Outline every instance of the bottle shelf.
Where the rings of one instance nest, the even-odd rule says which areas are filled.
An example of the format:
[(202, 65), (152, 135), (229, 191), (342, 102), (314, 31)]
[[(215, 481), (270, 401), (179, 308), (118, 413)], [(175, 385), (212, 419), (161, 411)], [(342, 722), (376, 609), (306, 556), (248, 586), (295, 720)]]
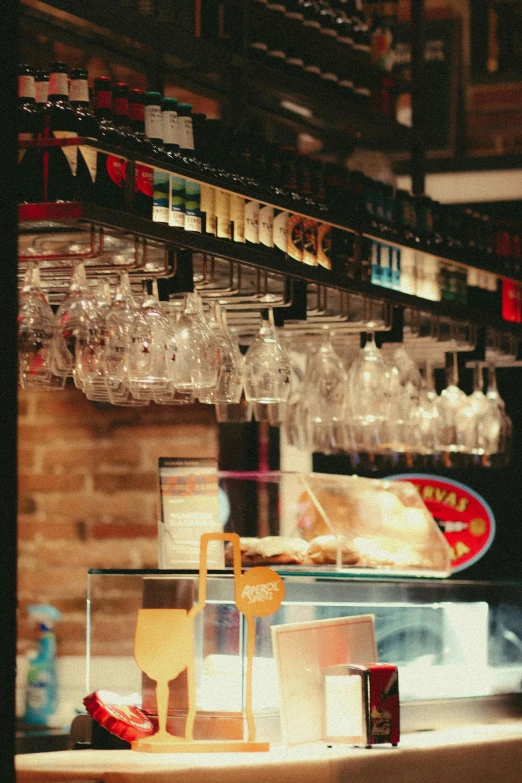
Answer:
[[(162, 19), (143, 14), (124, 3), (115, 3), (109, 8), (100, 0), (86, 4), (76, 0), (51, 0), (45, 5), (35, 0), (21, 0), (22, 23), (31, 26), (37, 20), (36, 29), (43, 24), (51, 32), (53, 27), (58, 28), (67, 36), (102, 47), (142, 71), (157, 82), (162, 74), (172, 74), (179, 85), (244, 108), (245, 116), (255, 117), (268, 112), (272, 118), (299, 129), (318, 132), (332, 149), (339, 149), (352, 138), (372, 147), (396, 151), (407, 150), (411, 143), (411, 130), (391, 117), (374, 111), (344, 89), (303, 72), (295, 73), (288, 69), (254, 61), (248, 56), (245, 43), (237, 52), (212, 41), (196, 37), (169, 18)], [(372, 84), (377, 85), (384, 74), (351, 51), (347, 56), (355, 71), (362, 74)], [(286, 111), (280, 102), (285, 99), (304, 107), (309, 116)], [(408, 90), (408, 85), (393, 78), (395, 90)]]
[[(398, 291), (378, 286), (364, 280), (348, 277), (322, 267), (309, 266), (289, 258), (280, 258), (274, 253), (210, 236), (154, 222), (138, 216), (87, 203), (73, 202), (54, 203), (19, 204), (20, 235), (54, 235), (58, 237), (71, 231), (79, 231), (90, 235), (95, 229), (150, 242), (155, 247), (174, 251), (185, 250), (267, 271), (284, 277), (359, 295), (374, 301), (383, 301), (390, 304), (428, 313), (440, 318), (486, 326), (502, 332), (507, 332), (522, 340), (522, 326), (507, 322), (489, 312), (455, 302), (443, 301), (432, 301)], [(164, 269), (158, 261), (159, 272), (144, 266), (135, 269), (142, 277), (169, 276), (176, 274), (176, 263)], [(115, 263), (107, 266), (107, 273), (115, 273), (124, 268)]]

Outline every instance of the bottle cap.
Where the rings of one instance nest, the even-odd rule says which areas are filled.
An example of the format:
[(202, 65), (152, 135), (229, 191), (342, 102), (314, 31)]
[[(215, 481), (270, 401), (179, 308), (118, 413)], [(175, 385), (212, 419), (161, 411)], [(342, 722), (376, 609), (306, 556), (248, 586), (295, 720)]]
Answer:
[(178, 103), (178, 112), (187, 114), (191, 112), (192, 110), (192, 105), (187, 103)]
[(88, 712), (94, 720), (111, 733), (126, 741), (131, 742), (140, 738), (154, 734), (155, 728), (152, 722), (140, 709), (134, 706), (116, 703), (122, 699), (115, 693), (104, 690), (98, 690), (84, 698), (83, 702)]
[(88, 74), (87, 70), (80, 68), (76, 68), (78, 69), (73, 69), (70, 74), (70, 76), (71, 80), (80, 79), (87, 80), (88, 78)]
[(68, 67), (66, 63), (56, 61), (52, 63), (50, 69), (50, 73), (68, 73)]
[(165, 111), (173, 111), (177, 109), (178, 105), (178, 101), (174, 98), (166, 97), (161, 100), (161, 109)]
[(160, 104), (162, 99), (161, 93), (154, 91), (147, 91), (145, 94), (145, 101), (146, 105), (153, 105)]

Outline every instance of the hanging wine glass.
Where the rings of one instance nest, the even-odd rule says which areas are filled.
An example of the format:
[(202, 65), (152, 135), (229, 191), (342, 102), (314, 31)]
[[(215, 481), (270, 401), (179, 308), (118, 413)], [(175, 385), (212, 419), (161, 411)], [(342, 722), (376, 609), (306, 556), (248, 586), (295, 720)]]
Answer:
[(95, 327), (97, 316), (96, 303), (88, 286), (83, 261), (74, 260), (71, 281), (68, 292), (58, 308), (55, 316), (53, 346), (53, 370), (56, 375), (72, 376), (75, 368), (76, 356), (76, 341), (86, 339), (91, 329)]
[(152, 399), (155, 392), (161, 391), (167, 388), (170, 380), (167, 359), (167, 344), (170, 327), (168, 320), (158, 298), (157, 281), (153, 280), (149, 290), (146, 280), (144, 286), (144, 298), (137, 311), (136, 316), (130, 330), (130, 340), (128, 370), (128, 385), (134, 397), (144, 399)]
[(420, 390), (418, 404), (413, 417), (413, 426), (417, 427), (423, 448), (422, 454), (436, 466), (440, 458), (439, 423), (438, 398), (435, 386), (433, 365), (429, 357), (424, 364), (424, 373)]
[(496, 368), (491, 362), (488, 366), (488, 385), (486, 396), (494, 408), (495, 412), (492, 416), (490, 424), (485, 426), (485, 434), (488, 452), (487, 453), (491, 455), (490, 460), (492, 465), (504, 466), (509, 464), (511, 454), (513, 430), (512, 420), (506, 412), (504, 400), (501, 397), (497, 385)]
[(264, 310), (262, 314), (262, 324), (259, 332), (249, 347), (245, 356), (244, 376), (245, 392), (246, 399), (254, 403), (286, 403), (290, 392), (290, 377), (291, 369), (289, 356), (286, 349), (280, 340), (273, 322), (273, 310)]
[(383, 439), (383, 428), (388, 416), (389, 397), (386, 388), (389, 381), (387, 365), (380, 351), (375, 344), (373, 333), (367, 333), (365, 345), (351, 365), (348, 371), (348, 393), (347, 422), (352, 428), (355, 447), (358, 451), (369, 455), (368, 462), (371, 468), (375, 463), (374, 455), (381, 450)]
[(98, 280), (94, 291), (97, 313), (97, 318), (76, 342), (76, 348), (75, 367), (73, 373), (75, 385), (83, 391), (89, 399), (101, 401), (109, 401), (109, 395), (106, 382), (105, 351), (107, 338), (106, 319), (111, 306), (110, 287), (108, 280)]
[(178, 316), (176, 324), (177, 350), (174, 366), (174, 374), (170, 376), (178, 392), (192, 392), (196, 398), (202, 393), (207, 392), (214, 389), (218, 380), (219, 356), (219, 344), (215, 335), (208, 325), (204, 317), (201, 297), (196, 293), (190, 293), (186, 295), (185, 308)]
[(217, 382), (214, 388), (202, 391), (199, 397), (200, 402), (213, 404), (219, 402), (237, 404), (241, 398), (242, 388), (242, 376), (243, 360), (237, 343), (233, 339), (227, 327), (226, 312), (222, 310), (217, 302), (213, 301), (210, 305), (210, 311), (207, 317), (207, 323), (216, 338), (219, 347), (218, 374)]
[(327, 454), (339, 452), (345, 447), (346, 435), (347, 375), (341, 360), (333, 349), (329, 331), (325, 330), (319, 349), (308, 363), (304, 379), (302, 396), (307, 402), (305, 427), (307, 431), (306, 439), (312, 450)]
[(28, 266), (23, 285), (19, 298), (18, 327), (19, 384), (25, 389), (62, 389), (65, 384), (65, 376), (55, 376), (52, 371), (52, 359), (54, 314), (40, 285), (40, 275), (38, 266), (31, 262)]
[(472, 417), (472, 413), (468, 407), (466, 394), (458, 386), (459, 381), (457, 355), (454, 351), (451, 364), (447, 369), (447, 387), (442, 390), (437, 403), (439, 427), (439, 442), (444, 461), (446, 467), (463, 467), (468, 461), (465, 456), (466, 444), (466, 430), (469, 421)]

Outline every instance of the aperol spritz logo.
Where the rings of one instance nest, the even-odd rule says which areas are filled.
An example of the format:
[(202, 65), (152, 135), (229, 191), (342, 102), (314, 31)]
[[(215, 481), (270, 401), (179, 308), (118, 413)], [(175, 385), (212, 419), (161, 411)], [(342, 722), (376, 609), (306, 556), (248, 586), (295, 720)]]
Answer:
[(495, 534), (495, 519), (492, 511), (486, 500), (469, 487), (456, 481), (427, 474), (401, 474), (390, 478), (408, 481), (416, 486), (422, 499), (443, 533), (451, 549), (451, 568), (454, 573), (470, 566), (481, 558), (490, 547)]
[(258, 566), (250, 569), (236, 578), (236, 604), (241, 612), (246, 615), (257, 616), (267, 616), (274, 613), (279, 609), (284, 598), (284, 583), (279, 574), (270, 568), (262, 566)]
[(251, 604), (264, 601), (271, 601), (275, 593), (279, 592), (279, 584), (276, 582), (268, 582), (268, 583), (257, 585), (246, 585), (243, 589), (241, 596), (242, 599), (246, 599)]

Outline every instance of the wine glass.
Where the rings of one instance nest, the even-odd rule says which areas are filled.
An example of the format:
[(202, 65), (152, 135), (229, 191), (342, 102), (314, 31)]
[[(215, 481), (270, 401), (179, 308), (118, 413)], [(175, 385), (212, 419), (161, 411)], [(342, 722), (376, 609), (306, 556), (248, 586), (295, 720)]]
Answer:
[(147, 676), (156, 681), (156, 695), (158, 718), (158, 731), (151, 737), (146, 737), (147, 743), (175, 743), (193, 738), (173, 736), (166, 729), (167, 723), (169, 692), (168, 683), (174, 679), (186, 668), (191, 672), (194, 664), (193, 621), (185, 609), (138, 609), (134, 641), (134, 657), (139, 667)]
[(197, 293), (188, 293), (186, 297), (184, 310), (177, 317), (175, 324), (177, 343), (177, 351), (171, 378), (174, 385), (179, 392), (193, 392), (195, 397), (214, 389), (218, 380), (219, 362), (219, 341), (207, 323), (203, 314), (203, 306), (201, 298)]
[(359, 356), (355, 358), (348, 371), (348, 393), (347, 420), (353, 429), (353, 435), (356, 448), (361, 451), (371, 454), (380, 450), (383, 440), (383, 427), (388, 415), (389, 400), (387, 390), (389, 382), (388, 368), (380, 350), (376, 346), (373, 333), (367, 333), (365, 347), (359, 352)]
[(40, 285), (40, 277), (38, 265), (30, 262), (26, 272), (22, 289), (19, 296), (18, 329), (19, 383), (23, 389), (50, 389), (63, 388), (65, 384), (65, 376), (57, 376), (52, 373), (52, 357), (54, 314)]
[(84, 265), (82, 261), (76, 259), (73, 263), (71, 281), (68, 292), (59, 306), (55, 317), (53, 347), (53, 372), (57, 375), (72, 376), (74, 372), (76, 359), (76, 344), (78, 340), (86, 339), (91, 329), (96, 328), (97, 313), (95, 300), (88, 286)]
[(207, 323), (216, 338), (219, 350), (218, 369), (218, 375), (215, 387), (202, 391), (199, 396), (200, 402), (213, 404), (219, 402), (237, 404), (241, 398), (242, 388), (242, 377), (243, 359), (237, 343), (233, 339), (227, 327), (226, 314), (216, 301), (210, 303), (210, 312), (207, 318)]
[(111, 306), (110, 287), (108, 280), (98, 280), (94, 290), (97, 312), (97, 318), (76, 342), (75, 353), (75, 367), (73, 371), (73, 378), (76, 386), (84, 391), (89, 399), (103, 401), (110, 400), (106, 382), (105, 351), (107, 336), (106, 318)]
[(318, 350), (308, 362), (305, 375), (302, 395), (306, 402), (306, 420), (305, 427), (307, 431), (306, 440), (314, 451), (320, 451), (324, 453), (334, 453), (340, 451), (345, 443), (347, 391), (348, 376), (342, 362), (334, 350), (330, 338), (330, 332), (326, 330)]
[(472, 418), (472, 412), (467, 403), (467, 396), (458, 386), (459, 381), (458, 372), (457, 354), (453, 351), (451, 364), (447, 369), (447, 386), (440, 394), (437, 404), (439, 427), (439, 442), (446, 466), (464, 466), (467, 461), (464, 455), (466, 448), (466, 439), (469, 422)]
[(272, 310), (264, 310), (262, 316), (262, 324), (258, 334), (254, 339), (249, 347), (245, 356), (244, 374), (245, 394), (247, 400), (256, 403), (286, 403), (289, 395), (291, 366), (289, 356), (286, 349), (280, 340), (274, 325)]
[(498, 419), (493, 415), (491, 422), (485, 428), (485, 434), (488, 451), (492, 464), (506, 465), (509, 464), (512, 443), (513, 427), (511, 419), (507, 413), (505, 408), (505, 404), (499, 393), (497, 386), (496, 370), (494, 364), (490, 363), (488, 366), (488, 385), (486, 396), (494, 408), (498, 413)]
[(139, 399), (152, 399), (155, 392), (162, 391), (168, 388), (170, 380), (167, 358), (167, 343), (169, 339), (171, 328), (165, 313), (158, 299), (157, 281), (153, 280), (149, 293), (148, 281), (144, 281), (144, 298), (137, 310), (136, 314), (130, 329), (130, 341), (128, 351), (128, 384), (133, 396)]

